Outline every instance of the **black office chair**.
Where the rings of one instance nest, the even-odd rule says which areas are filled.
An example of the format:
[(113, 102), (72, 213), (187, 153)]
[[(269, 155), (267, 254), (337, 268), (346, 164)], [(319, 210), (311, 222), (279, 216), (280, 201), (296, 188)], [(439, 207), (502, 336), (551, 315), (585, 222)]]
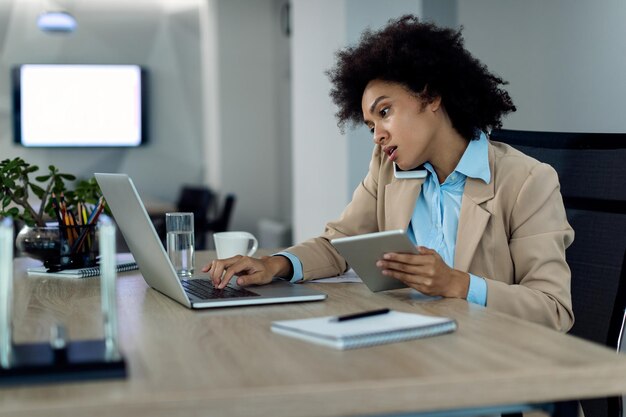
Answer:
[[(622, 323), (619, 335), (617, 349), (618, 353), (626, 353), (626, 349), (624, 344), (626, 341), (626, 309), (623, 315)], [(614, 408), (617, 407), (617, 411), (614, 413), (619, 417), (624, 417), (624, 404), (626, 401), (626, 395), (622, 395), (621, 397), (617, 397), (617, 402), (610, 403)], [(622, 280), (626, 280), (626, 254), (625, 254), (623, 267), (622, 272)]]
[(206, 249), (206, 232), (209, 222), (209, 218), (214, 216), (215, 206), (215, 193), (205, 186), (184, 186), (181, 190), (177, 204), (177, 210), (181, 212), (192, 212), (194, 216), (195, 244), (195, 249), (200, 250)]
[[(553, 166), (558, 173), (568, 220), (575, 231), (575, 240), (565, 254), (572, 273), (571, 289), (575, 323), (570, 334), (617, 349), (620, 331), (626, 307), (626, 168), (626, 134), (531, 132), (527, 131), (497, 130), (491, 133), (490, 139), (507, 143), (528, 155)], [(586, 417), (613, 417), (621, 415), (620, 398), (580, 401)]]
[(224, 200), (224, 203), (219, 215), (211, 220), (207, 221), (206, 231), (216, 233), (226, 231), (229, 229), (230, 222), (235, 205), (236, 201), (236, 196), (233, 194), (227, 194)]
[(194, 212), (195, 246), (195, 250), (203, 250), (207, 248), (207, 236), (211, 233), (223, 232), (228, 230), (236, 202), (236, 198), (234, 194), (227, 194), (224, 199), (224, 202), (218, 213), (216, 194), (206, 187), (183, 187), (179, 201), (177, 206), (179, 211)]

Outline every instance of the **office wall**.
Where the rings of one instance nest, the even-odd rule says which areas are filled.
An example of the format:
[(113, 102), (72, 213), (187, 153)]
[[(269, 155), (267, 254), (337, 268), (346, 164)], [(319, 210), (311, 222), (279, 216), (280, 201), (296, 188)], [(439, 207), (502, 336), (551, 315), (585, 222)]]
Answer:
[[(142, 195), (155, 199), (175, 201), (181, 183), (202, 183), (204, 170), (203, 127), (203, 105), (201, 85), (200, 34), (199, 8), (202, 0), (179, 0), (175, 2), (165, 0), (131, 1), (92, 0), (84, 2), (66, 2), (61, 5), (78, 19), (78, 31), (69, 35), (43, 33), (37, 29), (36, 18), (45, 8), (44, 2), (33, 0), (1, 0), (0, 5), (0, 159), (21, 156), (30, 162), (44, 166), (54, 164), (64, 171), (74, 173), (80, 177), (89, 177), (96, 171), (126, 172), (133, 177)], [(135, 63), (145, 66), (149, 73), (150, 98), (149, 125), (150, 143), (141, 149), (26, 149), (13, 144), (12, 135), (9, 70), (12, 66), (21, 63)]]
[(561, 131), (626, 132), (623, 98), (626, 94), (626, 24), (626, 3), (622, 0), (529, 0), (525, 1), (507, 0), (458, 1), (458, 20), (465, 27), (464, 35), (468, 49), (511, 84), (507, 88), (519, 110), (506, 119), (505, 126), (514, 129)]
[(330, 85), (324, 73), (332, 64), (334, 51), (346, 43), (346, 8), (344, 0), (292, 0), (292, 19), (293, 25), (291, 66), (292, 72), (292, 126), (293, 206), (294, 210), (293, 217), (294, 238), (296, 242), (318, 235), (323, 229), (325, 222), (339, 215), (345, 203), (347, 176), (347, 143), (344, 136), (340, 134), (334, 121), (334, 108), (328, 95)]
[[(287, 0), (142, 0), (138, 1), (104, 0), (58, 3), (78, 19), (78, 30), (71, 35), (45, 34), (36, 28), (36, 17), (46, 8), (39, 0), (0, 0), (0, 158), (20, 156), (42, 166), (53, 164), (80, 177), (89, 177), (95, 172), (126, 172), (132, 176), (141, 194), (148, 199), (174, 203), (183, 184), (208, 184), (220, 193), (234, 192), (238, 199), (230, 227), (255, 232), (258, 220), (264, 218), (290, 224), (292, 210), (291, 175), (289, 40), (280, 30), (280, 9)], [(141, 149), (26, 149), (13, 144), (12, 135), (9, 70), (14, 64), (29, 63), (137, 63), (148, 68), (150, 92), (149, 125), (150, 143)]]
[(216, 90), (207, 94), (216, 94), (215, 100), (219, 127), (219, 150), (217, 154), (207, 155), (212, 164), (217, 164), (218, 188), (224, 192), (234, 192), (238, 197), (231, 228), (256, 232), (258, 221), (264, 218), (287, 223), (291, 221), (291, 173), (290, 106), (289, 39), (281, 30), (280, 19), (282, 6), (286, 0), (220, 0), (215, 3), (217, 34), (217, 63), (218, 79)]
[(399, 0), (380, 2), (368, 0), (326, 0), (322, 1), (302, 0), (293, 0), (292, 72), (293, 76), (292, 92), (294, 203), (293, 225), (295, 242), (319, 235), (323, 231), (325, 223), (338, 217), (350, 198), (355, 187), (366, 172), (373, 145), (369, 132), (364, 128), (340, 134), (334, 115), (336, 108), (328, 96), (331, 86), (324, 72), (334, 65), (334, 52), (357, 39), (366, 26), (377, 27), (383, 24), (390, 18), (406, 13), (421, 14), (421, 0)]

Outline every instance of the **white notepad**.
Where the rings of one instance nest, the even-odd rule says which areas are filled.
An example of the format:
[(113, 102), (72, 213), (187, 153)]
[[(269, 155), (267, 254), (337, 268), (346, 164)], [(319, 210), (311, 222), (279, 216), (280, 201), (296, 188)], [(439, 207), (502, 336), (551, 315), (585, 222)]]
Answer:
[(456, 331), (457, 325), (455, 320), (445, 317), (438, 317), (392, 311), (385, 314), (344, 321), (336, 321), (336, 316), (329, 316), (306, 319), (278, 321), (272, 322), (271, 330), (276, 333), (339, 349), (349, 349), (427, 337)]
[[(57, 278), (85, 278), (99, 276), (100, 274), (100, 266), (79, 268), (77, 269), (68, 269), (52, 272), (47, 272), (47, 269), (43, 266), (39, 267), (27, 268), (27, 272), (29, 276)], [(117, 254), (116, 259), (117, 263), (116, 268), (117, 273), (129, 271), (138, 269), (138, 266), (135, 262), (131, 254)]]

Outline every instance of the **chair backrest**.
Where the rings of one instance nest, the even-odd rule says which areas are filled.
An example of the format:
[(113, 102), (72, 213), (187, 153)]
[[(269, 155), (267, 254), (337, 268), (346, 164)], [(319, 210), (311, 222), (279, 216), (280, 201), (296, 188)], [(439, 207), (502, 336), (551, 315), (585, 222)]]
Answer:
[[(626, 246), (626, 171), (623, 166), (626, 161), (626, 134), (571, 133), (494, 130), (490, 136), (491, 140), (507, 143), (528, 155), (551, 165), (558, 172), (564, 203), (569, 221), (575, 232), (575, 240), (565, 254), (572, 273), (572, 298), (575, 321), (571, 334), (612, 347), (616, 349), (626, 302), (626, 279), (623, 269)], [(582, 401), (586, 417), (609, 416), (606, 400)]]
[(200, 250), (206, 248), (206, 240), (204, 232), (207, 228), (209, 217), (213, 215), (215, 207), (215, 194), (208, 187), (202, 186), (183, 186), (180, 192), (179, 198), (177, 202), (177, 210), (183, 212), (194, 212), (194, 227), (196, 231), (195, 242), (196, 249)]
[(180, 211), (186, 211), (193, 212), (195, 216), (198, 213), (201, 217), (206, 218), (208, 212), (214, 208), (215, 200), (215, 195), (209, 188), (202, 186), (183, 186), (180, 193), (177, 203), (177, 209)]
[(617, 345), (617, 351), (620, 353), (626, 353), (626, 349), (624, 346), (624, 339), (626, 331), (625, 326), (626, 328), (626, 310), (624, 310), (624, 317), (622, 320), (622, 327), (620, 330), (619, 335), (619, 339)]
[[(621, 327), (619, 331), (617, 349), (618, 353), (622, 354), (626, 354), (626, 308), (623, 312)], [(610, 402), (609, 407), (609, 415), (613, 415), (617, 417), (624, 417), (624, 404), (626, 404), (626, 395), (620, 396), (622, 397), (617, 397), (617, 401)], [(624, 261), (622, 269), (622, 282), (626, 281), (626, 252), (624, 256)]]
[(226, 231), (228, 230), (233, 211), (235, 206), (236, 200), (236, 196), (233, 194), (227, 194), (224, 200), (223, 207), (218, 217), (209, 222), (207, 229), (215, 233)]

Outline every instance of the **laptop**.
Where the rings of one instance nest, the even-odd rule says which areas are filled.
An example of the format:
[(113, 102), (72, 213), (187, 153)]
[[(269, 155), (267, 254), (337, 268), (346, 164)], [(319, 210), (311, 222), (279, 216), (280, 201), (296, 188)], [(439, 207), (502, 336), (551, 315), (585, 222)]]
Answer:
[(154, 289), (191, 309), (200, 309), (222, 307), (325, 300), (326, 294), (301, 285), (295, 285), (283, 280), (277, 280), (267, 285), (242, 288), (231, 282), (224, 290), (214, 289), (210, 278), (206, 275), (184, 280), (179, 279), (171, 263), (132, 181), (126, 174), (95, 173), (95, 177), (117, 224), (123, 235), (147, 284)]

